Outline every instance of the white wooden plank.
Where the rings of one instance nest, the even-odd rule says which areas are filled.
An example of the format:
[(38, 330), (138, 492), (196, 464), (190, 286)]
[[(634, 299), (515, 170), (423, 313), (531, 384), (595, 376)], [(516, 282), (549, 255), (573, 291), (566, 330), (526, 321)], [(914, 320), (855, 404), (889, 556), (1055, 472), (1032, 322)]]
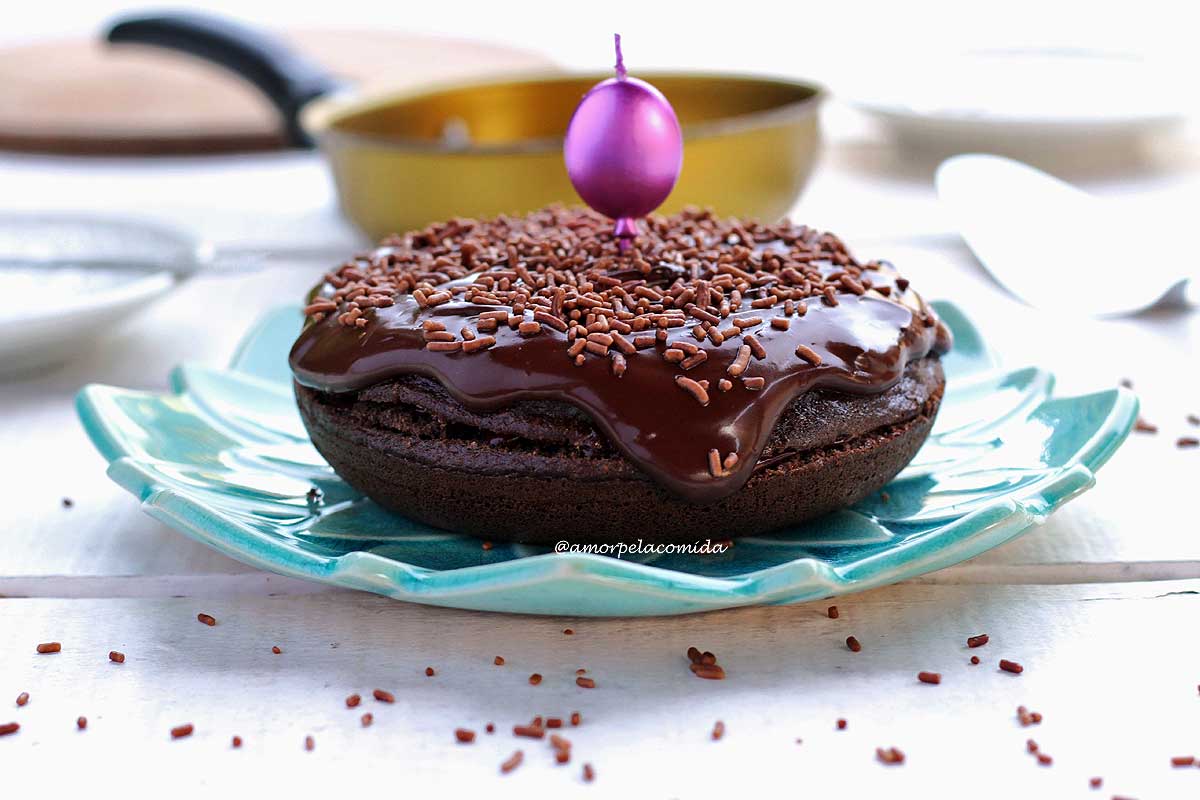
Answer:
[[(1200, 657), (1194, 628), (1200, 581), (1174, 583), (1058, 586), (903, 586), (841, 600), (839, 620), (827, 619), (824, 604), (743, 610), (672, 619), (610, 620), (523, 618), (417, 607), (357, 594), (280, 598), (232, 596), (153, 600), (0, 600), (0, 723), (17, 720), (22, 730), (0, 741), (5, 793), (39, 785), (58, 796), (110, 786), (135, 796), (152, 791), (301, 795), (387, 788), (406, 795), (698, 797), (761, 791), (815, 796), (1194, 797), (1200, 790), (1200, 769), (1171, 769), (1169, 758), (1198, 752)], [(554, 766), (547, 743), (513, 738), (510, 727), (537, 714), (564, 716), (578, 709), (585, 722), (564, 732), (574, 743), (571, 765)], [(689, 644), (714, 651), (729, 675), (726, 681), (700, 681), (688, 673), (684, 653)], [(898, 746), (908, 757), (904, 766), (884, 767), (873, 756), (878, 746)], [(1014, 715), (1022, 704), (1045, 715), (1040, 726), (1021, 728)], [(1031, 736), (1053, 757), (1053, 766), (1039, 766), (1024, 748)], [(519, 747), (527, 763), (501, 778), (498, 764)], [(572, 682), (577, 667), (587, 667), (598, 688), (583, 690)], [(470, 746), (453, 742), (458, 725), (476, 729), (480, 738)], [(996, 670), (998, 658), (1015, 659), (1026, 667), (1019, 677)], [(171, 742), (170, 727), (194, 723), (195, 736)], [(597, 767), (594, 785), (582, 785), (579, 769), (586, 760)], [(394, 706), (368, 699), (374, 687), (395, 692)], [(917, 683), (919, 669), (942, 673), (938, 687)], [(972, 652), (964, 638), (986, 631), (991, 643)], [(61, 640), (60, 654), (36, 655), (36, 643)], [(355, 691), (367, 698), (359, 709), (346, 710), (343, 699)], [(724, 740), (714, 743), (709, 733), (718, 718), (728, 726)], [(851, 633), (863, 643), (862, 653), (850, 653), (842, 642)], [(213, 614), (219, 623), (210, 629), (195, 620), (199, 610)], [(111, 648), (127, 654), (123, 665), (107, 663)], [(1088, 790), (1091, 776), (1104, 777), (1103, 793)], [(24, 709), (12, 705), (21, 690), (32, 695)], [(373, 728), (359, 726), (362, 711), (375, 714)], [(241, 752), (229, 748), (235, 733), (246, 740)], [(304, 752), (304, 736), (315, 736), (316, 750)], [(545, 677), (536, 688), (526, 680), (533, 671)], [(88, 716), (88, 730), (74, 729), (80, 714)]]

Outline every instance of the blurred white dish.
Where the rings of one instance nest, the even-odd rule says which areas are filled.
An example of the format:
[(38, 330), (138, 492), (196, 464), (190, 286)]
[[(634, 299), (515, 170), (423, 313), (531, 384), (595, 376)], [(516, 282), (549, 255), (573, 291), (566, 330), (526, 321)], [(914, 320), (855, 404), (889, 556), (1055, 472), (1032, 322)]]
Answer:
[(1169, 220), (1156, 219), (1153, 208), (1103, 200), (1026, 164), (994, 155), (966, 154), (947, 159), (936, 171), (936, 188), (947, 214), (977, 258), (997, 282), (1030, 305), (1060, 313), (1093, 316), (1132, 315), (1165, 302), (1184, 303), (1199, 287), (1188, 278), (1195, 269), (1189, 243), (1181, 242)]
[(0, 296), (7, 300), (0, 304), (0, 376), (66, 362), (176, 284), (180, 278), (212, 263), (213, 249), (194, 240), (187, 234), (159, 224), (81, 214), (6, 213), (0, 216)]
[(859, 86), (845, 85), (840, 93), (848, 102), (886, 125), (902, 142), (976, 149), (1015, 147), (1057, 147), (1085, 141), (1091, 146), (1119, 144), (1166, 129), (1184, 119), (1187, 102), (1171, 74), (1135, 55), (1082, 50), (1026, 48), (976, 51), (953, 55), (905, 58), (873, 74)]

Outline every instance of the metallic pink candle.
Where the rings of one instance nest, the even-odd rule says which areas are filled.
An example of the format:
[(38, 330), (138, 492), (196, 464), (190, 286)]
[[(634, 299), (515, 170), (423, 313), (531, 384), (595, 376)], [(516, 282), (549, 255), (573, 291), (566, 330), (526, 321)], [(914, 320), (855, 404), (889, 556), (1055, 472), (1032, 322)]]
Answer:
[(637, 235), (637, 219), (656, 209), (668, 196), (676, 183), (682, 166), (683, 148), (681, 129), (672, 106), (662, 93), (652, 85), (627, 75), (623, 61), (619, 34), (616, 34), (616, 77), (601, 82), (588, 91), (576, 109), (568, 127), (564, 144), (564, 156), (569, 177), (575, 189), (588, 205), (616, 221), (615, 234), (623, 239), (631, 239)]

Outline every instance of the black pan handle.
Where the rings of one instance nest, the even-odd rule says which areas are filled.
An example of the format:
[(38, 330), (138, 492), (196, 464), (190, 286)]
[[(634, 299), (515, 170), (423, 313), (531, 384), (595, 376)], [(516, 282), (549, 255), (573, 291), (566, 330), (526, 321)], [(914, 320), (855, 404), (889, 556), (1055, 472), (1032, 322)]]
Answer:
[(265, 32), (220, 16), (193, 12), (126, 15), (111, 23), (104, 34), (106, 40), (113, 44), (132, 43), (153, 45), (188, 53), (225, 67), (252, 83), (270, 99), (282, 115), (289, 143), (295, 146), (311, 147), (313, 143), (299, 123), (299, 113), (307, 102), (345, 87), (344, 83), (324, 68), (295, 51), (285, 43)]

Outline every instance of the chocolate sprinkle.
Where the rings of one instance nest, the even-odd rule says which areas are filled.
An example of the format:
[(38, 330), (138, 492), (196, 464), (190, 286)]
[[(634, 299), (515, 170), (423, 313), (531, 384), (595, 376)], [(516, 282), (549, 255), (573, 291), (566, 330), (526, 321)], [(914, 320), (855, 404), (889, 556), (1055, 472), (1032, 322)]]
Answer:
[(504, 775), (516, 769), (523, 762), (523, 751), (517, 750), (507, 759), (500, 765), (500, 770)]
[(999, 662), (999, 668), (1004, 671), (1015, 674), (1019, 674), (1023, 672), (1023, 667), (1021, 664), (1005, 659), (1001, 659)]
[(1147, 421), (1143, 418), (1139, 416), (1135, 423), (1134, 430), (1139, 433), (1156, 434), (1159, 430), (1157, 426)]

